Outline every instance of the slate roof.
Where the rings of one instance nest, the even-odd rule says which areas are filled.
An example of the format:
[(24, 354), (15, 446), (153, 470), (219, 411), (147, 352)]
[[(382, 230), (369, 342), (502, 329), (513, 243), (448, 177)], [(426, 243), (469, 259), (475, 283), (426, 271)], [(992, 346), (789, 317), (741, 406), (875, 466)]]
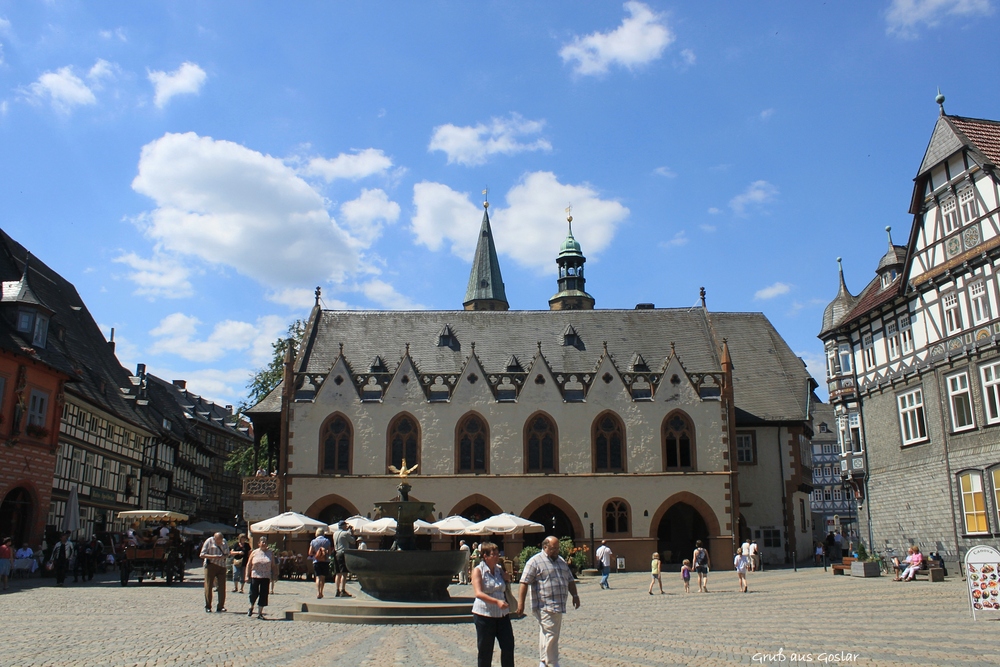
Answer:
[[(113, 351), (73, 285), (33, 255), (27, 273), (32, 291), (45, 306), (53, 311), (44, 350), (36, 348), (37, 354), (47, 362), (66, 371), (75, 380), (66, 384), (66, 391), (127, 421), (154, 432), (155, 425), (133, 407), (133, 403), (124, 399), (120, 387), (130, 387), (129, 374), (120, 364)], [(24, 273), (27, 250), (0, 228), (0, 281), (18, 281)], [(0, 333), (0, 345), (30, 344), (14, 332)]]
[(1000, 165), (1000, 122), (991, 120), (945, 115), (941, 115), (936, 124), (917, 175), (918, 179), (937, 164), (965, 146), (969, 148), (982, 164)]
[[(814, 383), (803, 365), (762, 313), (706, 313), (700, 308), (676, 309), (543, 311), (323, 311), (318, 315), (316, 335), (296, 360), (296, 368), (302, 372), (327, 373), (339, 354), (342, 343), (345, 359), (357, 369), (379, 354), (394, 371), (409, 345), (409, 354), (421, 373), (457, 373), (463, 369), (475, 343), (475, 352), (486, 372), (505, 372), (512, 354), (527, 368), (539, 349), (554, 373), (593, 372), (603, 352), (604, 341), (618, 368), (624, 372), (638, 354), (654, 373), (659, 370), (675, 345), (676, 354), (689, 373), (721, 372), (720, 349), (722, 339), (727, 337), (734, 365), (736, 403), (752, 420), (795, 421), (807, 419), (809, 394)], [(248, 412), (262, 414), (280, 412), (280, 385)], [(460, 342), (460, 349), (438, 346), (438, 334), (447, 324)], [(564, 335), (570, 325), (577, 334), (582, 346), (563, 345)]]
[(479, 237), (464, 301), (465, 304), (479, 300), (495, 300), (508, 304), (496, 249), (488, 215), (488, 209), (484, 209), (483, 218)]
[(231, 410), (190, 392), (184, 388), (153, 375), (147, 374), (147, 390), (149, 394), (150, 404), (163, 417), (171, 422), (170, 432), (180, 439), (187, 435), (191, 440), (201, 442), (202, 438), (197, 432), (197, 427), (206, 426), (227, 431), (236, 437), (251, 441), (249, 436), (228, 420), (233, 416)]

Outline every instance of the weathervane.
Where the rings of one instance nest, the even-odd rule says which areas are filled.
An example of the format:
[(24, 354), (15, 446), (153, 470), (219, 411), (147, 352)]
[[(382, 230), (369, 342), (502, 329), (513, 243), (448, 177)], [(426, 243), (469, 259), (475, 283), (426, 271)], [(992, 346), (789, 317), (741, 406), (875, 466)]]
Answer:
[(489, 204), (488, 199), (488, 187), (487, 187), (482, 190), (482, 193), (484, 197), (484, 202), (483, 204), (484, 208), (488, 208)]

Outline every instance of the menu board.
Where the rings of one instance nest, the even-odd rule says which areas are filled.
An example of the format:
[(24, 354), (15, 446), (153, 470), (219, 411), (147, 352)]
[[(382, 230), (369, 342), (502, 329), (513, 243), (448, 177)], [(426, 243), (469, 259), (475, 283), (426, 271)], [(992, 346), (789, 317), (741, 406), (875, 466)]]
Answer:
[(977, 612), (1000, 612), (1000, 552), (993, 547), (980, 545), (972, 548), (966, 553), (964, 566), (969, 592), (969, 598), (974, 620)]

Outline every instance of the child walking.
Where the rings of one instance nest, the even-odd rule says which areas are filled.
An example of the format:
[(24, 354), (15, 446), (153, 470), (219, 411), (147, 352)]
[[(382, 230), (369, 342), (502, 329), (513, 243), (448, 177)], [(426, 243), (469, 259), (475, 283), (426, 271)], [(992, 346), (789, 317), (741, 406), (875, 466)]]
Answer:
[(745, 593), (748, 592), (748, 584), (746, 575), (750, 560), (749, 555), (739, 548), (736, 552), (734, 559), (734, 567), (736, 570), (739, 578), (740, 590)]
[(653, 553), (651, 563), (651, 580), (648, 593), (653, 596), (653, 591), (654, 583), (659, 583), (660, 594), (664, 594), (661, 577), (661, 562), (658, 553)]
[(691, 562), (689, 559), (685, 559), (682, 564), (681, 573), (684, 584), (684, 591), (689, 594), (690, 591), (691, 567), (690, 568)]

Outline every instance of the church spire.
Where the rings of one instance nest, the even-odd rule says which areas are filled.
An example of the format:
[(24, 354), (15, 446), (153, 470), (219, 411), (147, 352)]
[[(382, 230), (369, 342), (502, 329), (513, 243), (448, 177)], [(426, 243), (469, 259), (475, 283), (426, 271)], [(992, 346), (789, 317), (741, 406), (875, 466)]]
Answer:
[(586, 260), (579, 243), (572, 234), (572, 222), (571, 207), (567, 207), (568, 234), (561, 246), (559, 254), (556, 260), (559, 268), (558, 286), (560, 291), (549, 300), (550, 310), (594, 310), (595, 299), (585, 291), (584, 264)]
[(484, 213), (479, 237), (463, 305), (466, 310), (482, 310), (505, 311), (509, 309), (494, 241), (488, 215), (488, 201), (484, 201)]

